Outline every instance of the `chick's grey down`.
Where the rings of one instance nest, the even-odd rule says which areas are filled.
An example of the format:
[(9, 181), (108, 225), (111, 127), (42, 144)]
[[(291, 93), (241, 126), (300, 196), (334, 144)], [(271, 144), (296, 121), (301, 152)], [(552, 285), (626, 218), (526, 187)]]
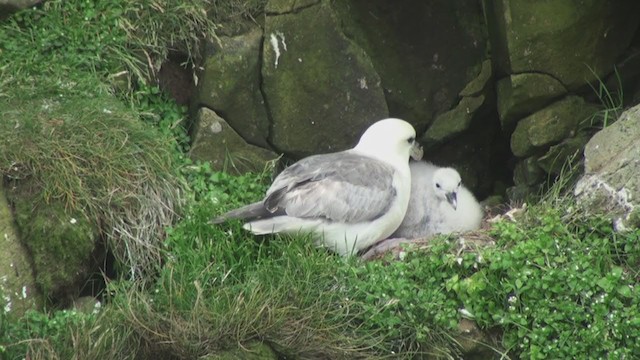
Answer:
[(411, 196), (408, 208), (402, 223), (392, 236), (394, 238), (405, 238), (412, 239), (428, 237), (438, 234), (444, 234), (469, 231), (478, 229), (481, 225), (483, 214), (482, 208), (472, 193), (461, 184), (461, 177), (455, 169), (446, 167), (439, 167), (431, 163), (418, 161), (409, 163), (412, 177)]
[(415, 129), (408, 123), (399, 119), (390, 118), (376, 122), (365, 131), (354, 148), (341, 152), (309, 156), (288, 167), (277, 176), (267, 191), (263, 200), (231, 211), (213, 220), (212, 223), (220, 223), (229, 219), (241, 219), (246, 221), (243, 227), (255, 234), (282, 233), (310, 233), (317, 244), (345, 256), (351, 255), (392, 234), (401, 223), (408, 206), (411, 186), (411, 176), (408, 162), (410, 157), (420, 159), (423, 151), (415, 141)]

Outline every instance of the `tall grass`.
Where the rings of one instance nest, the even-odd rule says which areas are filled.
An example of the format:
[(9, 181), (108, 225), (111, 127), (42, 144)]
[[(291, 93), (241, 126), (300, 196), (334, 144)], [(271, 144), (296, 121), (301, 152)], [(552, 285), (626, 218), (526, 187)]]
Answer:
[[(93, 226), (102, 232), (127, 274), (132, 277), (143, 277), (156, 271), (161, 259), (160, 247), (165, 227), (173, 223), (183, 198), (182, 185), (178, 177), (172, 145), (173, 140), (162, 136), (156, 131), (140, 122), (135, 113), (125, 108), (123, 104), (109, 96), (91, 99), (78, 97), (61, 97), (30, 99), (26, 97), (17, 96), (0, 100), (0, 107), (13, 110), (4, 112), (0, 128), (0, 173), (18, 186), (27, 182), (35, 185), (31, 190), (38, 194), (35, 198), (44, 203), (61, 202), (69, 213), (79, 212), (89, 219)], [(48, 242), (41, 239), (22, 239), (27, 244), (39, 244), (36, 248), (47, 247)]]

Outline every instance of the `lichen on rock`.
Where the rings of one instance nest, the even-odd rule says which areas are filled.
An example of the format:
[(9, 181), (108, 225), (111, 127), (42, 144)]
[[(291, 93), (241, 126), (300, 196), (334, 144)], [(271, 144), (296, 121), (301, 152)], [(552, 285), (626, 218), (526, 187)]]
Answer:
[(640, 104), (623, 113), (615, 123), (605, 128), (594, 135), (585, 146), (584, 155), (585, 174), (578, 182), (575, 188), (575, 194), (580, 203), (590, 212), (598, 212), (609, 215), (614, 219), (617, 228), (621, 230), (631, 226), (638, 227), (637, 218), (640, 195)]
[(365, 129), (376, 120), (388, 117), (388, 112), (379, 77), (366, 53), (341, 32), (337, 18), (328, 2), (324, 2), (289, 13), (266, 16), (262, 67), (263, 89), (272, 120), (270, 142), (276, 149), (294, 157), (302, 157), (317, 153), (337, 151), (352, 147)]

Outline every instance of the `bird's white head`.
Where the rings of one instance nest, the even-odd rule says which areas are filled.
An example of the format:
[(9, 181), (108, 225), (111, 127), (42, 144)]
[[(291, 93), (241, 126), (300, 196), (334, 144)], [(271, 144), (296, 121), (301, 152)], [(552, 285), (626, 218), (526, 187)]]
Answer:
[(416, 160), (422, 159), (422, 149), (416, 141), (416, 132), (412, 125), (403, 120), (392, 118), (382, 120), (378, 121), (370, 126), (363, 134), (354, 149), (373, 157), (394, 164), (400, 161), (408, 163), (410, 156)]
[(452, 168), (440, 168), (433, 173), (433, 189), (437, 198), (441, 201), (447, 201), (455, 210), (457, 207), (457, 195), (461, 185), (461, 178), (458, 172)]

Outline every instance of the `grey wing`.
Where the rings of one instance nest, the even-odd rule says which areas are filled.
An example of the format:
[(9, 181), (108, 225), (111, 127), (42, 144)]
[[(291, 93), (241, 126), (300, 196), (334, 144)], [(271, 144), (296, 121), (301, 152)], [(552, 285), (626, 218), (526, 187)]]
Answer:
[(389, 165), (368, 157), (346, 151), (338, 153), (312, 156), (304, 159), (284, 170), (276, 179), (267, 193), (264, 204), (267, 209), (274, 212), (283, 210), (290, 216), (305, 218), (324, 218), (330, 220), (351, 223), (373, 220), (385, 214), (396, 198), (396, 190), (393, 186), (394, 169)]

